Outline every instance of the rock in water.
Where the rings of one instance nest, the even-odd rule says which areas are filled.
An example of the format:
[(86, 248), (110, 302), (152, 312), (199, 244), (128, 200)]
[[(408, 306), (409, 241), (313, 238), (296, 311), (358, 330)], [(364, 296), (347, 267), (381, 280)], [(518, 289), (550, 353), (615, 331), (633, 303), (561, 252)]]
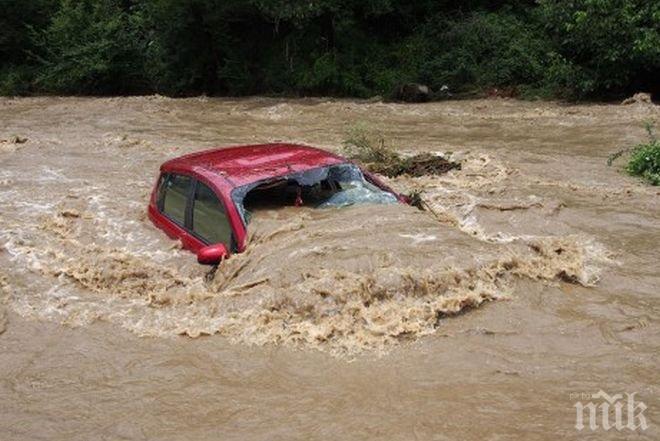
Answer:
[(407, 102), (427, 102), (430, 98), (431, 92), (428, 86), (420, 84), (414, 83), (409, 83), (398, 86), (394, 94), (394, 98), (397, 100)]

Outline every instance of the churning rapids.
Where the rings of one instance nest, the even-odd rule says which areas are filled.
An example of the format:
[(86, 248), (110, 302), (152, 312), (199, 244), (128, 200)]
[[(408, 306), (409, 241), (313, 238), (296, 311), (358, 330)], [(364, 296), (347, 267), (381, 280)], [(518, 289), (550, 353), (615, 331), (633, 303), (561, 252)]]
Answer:
[[(0, 99), (0, 399), (0, 438), (7, 439), (107, 439), (245, 439), (338, 438), (539, 439), (575, 436), (572, 394), (586, 392), (640, 392), (652, 415), (659, 415), (660, 223), (659, 191), (606, 165), (607, 154), (644, 139), (643, 120), (660, 121), (660, 110), (654, 105), (565, 105), (504, 100), (486, 100), (409, 105), (316, 99), (302, 100), (135, 97)], [(291, 207), (262, 212), (252, 221), (249, 250), (228, 260), (213, 272), (151, 225), (145, 208), (160, 162), (188, 152), (221, 145), (292, 141), (338, 151), (346, 129), (357, 120), (381, 130), (401, 153), (449, 152), (463, 167), (441, 176), (391, 178), (388, 183), (400, 191), (420, 190), (432, 210), (423, 212), (404, 205), (367, 205), (319, 210)], [(653, 439), (657, 426), (642, 434)]]

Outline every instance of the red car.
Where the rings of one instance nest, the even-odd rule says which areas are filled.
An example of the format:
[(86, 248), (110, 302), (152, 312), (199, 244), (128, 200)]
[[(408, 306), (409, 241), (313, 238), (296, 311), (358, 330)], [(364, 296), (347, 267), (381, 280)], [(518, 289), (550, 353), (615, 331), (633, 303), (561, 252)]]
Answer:
[(153, 223), (173, 238), (181, 240), (183, 247), (195, 253), (200, 263), (216, 264), (232, 253), (241, 252), (246, 248), (247, 228), (253, 211), (265, 207), (290, 206), (339, 207), (356, 203), (388, 203), (407, 202), (403, 196), (397, 194), (377, 178), (341, 156), (308, 146), (278, 143), (220, 148), (194, 153), (167, 161), (160, 168), (160, 175), (151, 196), (147, 214)]

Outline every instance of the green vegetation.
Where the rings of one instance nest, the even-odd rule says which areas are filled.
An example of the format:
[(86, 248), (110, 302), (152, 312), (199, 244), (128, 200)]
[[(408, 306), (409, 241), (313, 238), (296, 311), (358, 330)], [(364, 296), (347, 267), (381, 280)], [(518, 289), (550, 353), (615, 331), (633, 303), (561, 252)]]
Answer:
[(655, 135), (653, 125), (647, 122), (646, 128), (649, 138), (648, 143), (641, 143), (632, 148), (621, 150), (611, 155), (607, 162), (609, 166), (617, 159), (625, 154), (629, 154), (629, 159), (625, 169), (630, 175), (641, 177), (652, 185), (660, 185), (660, 142)]
[(346, 132), (345, 140), (341, 143), (345, 155), (350, 158), (357, 160), (364, 164), (378, 164), (381, 166), (387, 166), (401, 162), (400, 156), (392, 149), (386, 145), (385, 137), (378, 131), (371, 129), (363, 123), (359, 123), (349, 127)]
[(415, 177), (427, 175), (436, 175), (443, 174), (451, 170), (461, 168), (460, 163), (454, 162), (439, 156), (428, 153), (423, 153), (410, 156), (402, 156), (386, 145), (384, 136), (379, 132), (368, 128), (362, 124), (357, 124), (349, 128), (346, 138), (342, 144), (344, 152), (348, 157), (359, 162), (370, 171), (390, 177), (396, 177), (404, 174)]
[(660, 143), (655, 135), (651, 124), (647, 124), (646, 128), (649, 136), (649, 141), (646, 143), (642, 143), (633, 148), (630, 154), (630, 158), (626, 167), (626, 171), (630, 174), (635, 176), (639, 176), (643, 178), (652, 185), (660, 185)]
[(505, 1), (467, 0), (97, 0), (0, 0), (0, 94), (62, 93), (67, 94), (132, 94), (137, 93), (234, 95), (267, 94), (355, 96), (391, 96), (397, 86), (408, 83), (426, 83), (436, 94), (447, 87), (452, 94), (482, 94), (496, 88), (502, 93), (532, 97), (560, 97), (574, 99), (623, 96), (642, 90), (658, 93), (657, 73), (660, 69), (660, 0), (513, 0)]
[(626, 169), (631, 175), (640, 176), (644, 178), (648, 182), (653, 185), (660, 185), (660, 143), (655, 140), (647, 144), (641, 144), (634, 149), (632, 153)]

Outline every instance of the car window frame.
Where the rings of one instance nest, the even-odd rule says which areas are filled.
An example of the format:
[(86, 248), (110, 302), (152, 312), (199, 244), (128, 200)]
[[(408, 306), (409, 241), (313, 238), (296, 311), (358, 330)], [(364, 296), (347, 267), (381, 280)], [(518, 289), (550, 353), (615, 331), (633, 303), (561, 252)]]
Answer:
[(194, 199), (197, 191), (197, 187), (200, 183), (206, 186), (214, 194), (221, 206), (231, 231), (229, 244), (225, 244), (230, 251), (234, 252), (237, 248), (237, 244), (235, 230), (227, 209), (227, 206), (223, 198), (210, 183), (204, 181), (193, 177), (192, 190), (190, 193), (187, 208), (186, 219), (190, 226), (187, 230), (190, 234), (198, 240), (206, 245), (214, 245), (206, 239), (195, 232), (193, 228), (193, 221)]
[[(163, 172), (161, 175), (161, 182), (159, 183), (157, 195), (156, 205), (159, 213), (168, 219), (172, 223), (190, 233), (192, 227), (187, 226), (192, 224), (191, 209), (191, 193), (195, 186), (196, 181), (195, 177), (187, 173), (173, 172)], [(182, 224), (177, 220), (173, 218), (167, 213), (164, 210), (164, 196), (161, 200), (160, 196), (161, 190), (166, 181), (172, 175), (184, 176), (190, 178), (190, 182), (186, 197), (186, 203), (184, 211), (184, 223)]]

